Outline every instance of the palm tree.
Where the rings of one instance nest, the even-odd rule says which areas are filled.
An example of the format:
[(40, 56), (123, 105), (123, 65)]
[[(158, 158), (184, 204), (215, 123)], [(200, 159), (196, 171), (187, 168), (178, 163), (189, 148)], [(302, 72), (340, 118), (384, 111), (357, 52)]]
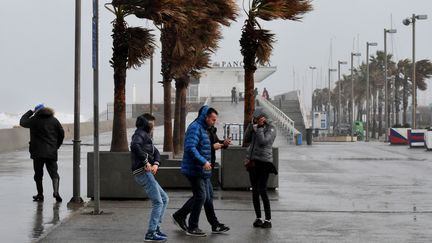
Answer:
[[(112, 135), (111, 147), (110, 152), (123, 152), (128, 151), (128, 147), (126, 125), (126, 111), (125, 96), (126, 74), (126, 70), (132, 67), (137, 68), (154, 53), (154, 37), (150, 30), (139, 27), (129, 27), (124, 17), (134, 14), (138, 7), (131, 1), (113, 1), (105, 6), (115, 15), (115, 20), (112, 22), (113, 26), (112, 34), (113, 42), (113, 55), (110, 63), (114, 70), (114, 111)], [(107, 7), (111, 4), (111, 8)]]
[(268, 30), (262, 29), (258, 21), (258, 19), (269, 21), (278, 19), (300, 21), (302, 15), (312, 10), (311, 0), (249, 0), (248, 9), (243, 8), (247, 16), (247, 18), (242, 29), (242, 35), (240, 40), (241, 52), (243, 59), (245, 74), (245, 89), (244, 126), (245, 130), (247, 125), (252, 120), (252, 113), (255, 107), (254, 94), (254, 74), (257, 68), (256, 63), (264, 64), (269, 62), (275, 40), (275, 36)]
[(190, 1), (191, 6), (187, 15), (194, 24), (187, 27), (181, 34), (180, 38), (183, 45), (188, 47), (181, 49), (174, 53), (173, 62), (177, 64), (174, 70), (176, 83), (176, 99), (174, 129), (174, 155), (182, 151), (185, 131), (186, 115), (186, 96), (191, 77), (199, 79), (201, 69), (209, 67), (210, 56), (218, 47), (218, 41), (222, 38), (220, 29), (222, 25), (228, 26), (237, 16), (237, 7), (234, 0), (222, 1), (210, 1), (194, 0)]
[[(161, 43), (161, 63), (162, 83), (164, 90), (164, 142), (163, 151), (172, 151), (173, 149), (171, 97), (171, 82), (173, 78), (172, 64), (171, 61), (173, 55), (174, 49), (182, 46), (176, 36), (180, 32), (188, 25), (187, 18), (187, 9), (189, 6), (188, 1), (184, 0), (128, 0), (133, 1), (140, 7), (134, 14), (139, 18), (151, 20), (155, 25), (161, 31), (161, 35), (160, 39)], [(129, 1), (127, 0), (117, 0), (120, 1)]]

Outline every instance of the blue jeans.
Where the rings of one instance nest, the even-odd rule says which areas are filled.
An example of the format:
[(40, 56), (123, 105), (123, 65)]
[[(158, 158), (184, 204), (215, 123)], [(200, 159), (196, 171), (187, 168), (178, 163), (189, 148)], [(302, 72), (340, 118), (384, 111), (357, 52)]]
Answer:
[(139, 185), (143, 187), (148, 196), (152, 203), (152, 209), (150, 217), (149, 222), (148, 232), (154, 232), (159, 227), (162, 222), (163, 216), (168, 204), (169, 200), (168, 196), (156, 180), (154, 176), (151, 172), (144, 172), (139, 174), (135, 175), (135, 180)]
[(215, 214), (213, 203), (213, 189), (210, 178), (192, 177), (188, 177), (192, 187), (193, 195), (183, 206), (183, 207), (176, 212), (176, 216), (177, 215), (182, 218), (186, 218), (188, 214), (190, 214), (189, 221), (189, 228), (193, 229), (198, 227), (198, 221), (202, 206), (204, 206), (205, 211), (207, 219), (211, 226), (216, 226), (220, 224)]

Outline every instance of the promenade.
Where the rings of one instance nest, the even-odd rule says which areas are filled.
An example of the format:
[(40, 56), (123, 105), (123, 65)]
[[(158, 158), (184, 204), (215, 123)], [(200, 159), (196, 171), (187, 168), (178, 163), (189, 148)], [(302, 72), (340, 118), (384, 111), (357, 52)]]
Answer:
[[(225, 235), (209, 235), (204, 238), (195, 238), (187, 236), (172, 223), (170, 215), (181, 206), (192, 193), (187, 190), (167, 190), (170, 200), (162, 227), (169, 237), (169, 242), (432, 242), (432, 205), (432, 164), (431, 153), (421, 149), (410, 149), (406, 146), (391, 146), (379, 142), (333, 143), (315, 143), (311, 146), (294, 146), (279, 136), (275, 144), (279, 149), (279, 189), (270, 193), (273, 229), (254, 229), (251, 225), (255, 217), (252, 206), (250, 191), (228, 191), (216, 190), (214, 201), (216, 213), (220, 221), (230, 226), (231, 230)], [(27, 151), (22, 151), (0, 154), (0, 194), (1, 226), (2, 242), (142, 242), (151, 205), (150, 201), (101, 201), (102, 215), (90, 215), (93, 203), (84, 198), (88, 203), (85, 207), (75, 210), (67, 209), (66, 204), (72, 196), (72, 146), (66, 145), (61, 148), (59, 161), (61, 181), (61, 194), (65, 202), (57, 205), (50, 196), (52, 191), (48, 175), (45, 172), (45, 203), (35, 203), (30, 200), (35, 190), (32, 175), (32, 165)], [(91, 151), (93, 146), (82, 146), (81, 195), (86, 196), (86, 152)], [(101, 134), (102, 150), (109, 150), (110, 132)], [(210, 227), (202, 212), (199, 226), (210, 234)], [(162, 144), (162, 127), (156, 127), (156, 143)], [(229, 113), (220, 112), (220, 125), (227, 121)], [(85, 137), (82, 144), (91, 143), (92, 137)]]

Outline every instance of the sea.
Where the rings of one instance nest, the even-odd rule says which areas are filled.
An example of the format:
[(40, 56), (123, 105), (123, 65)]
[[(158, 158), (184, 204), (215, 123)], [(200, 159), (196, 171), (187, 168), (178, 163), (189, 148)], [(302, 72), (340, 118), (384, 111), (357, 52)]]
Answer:
[[(19, 126), (19, 122), (21, 117), (23, 114), (17, 114), (0, 112), (0, 129), (12, 128), (15, 127)], [(55, 116), (62, 124), (73, 123), (74, 119), (74, 114), (58, 113), (56, 111)], [(84, 116), (80, 116), (80, 121), (83, 122), (88, 120), (89, 119)]]

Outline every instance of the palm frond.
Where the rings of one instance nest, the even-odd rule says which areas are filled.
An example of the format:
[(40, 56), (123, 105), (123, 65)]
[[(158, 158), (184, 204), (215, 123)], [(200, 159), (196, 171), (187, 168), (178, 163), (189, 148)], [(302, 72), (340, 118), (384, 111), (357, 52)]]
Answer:
[(275, 42), (275, 35), (271, 33), (270, 32), (269, 30), (259, 29), (261, 30), (256, 30), (256, 39), (258, 46), (256, 54), (257, 62), (262, 65), (266, 64), (270, 61), (270, 57), (273, 49), (273, 45)]
[(144, 61), (152, 56), (155, 48), (155, 42), (154, 35), (150, 32), (152, 31), (141, 27), (130, 27), (126, 29), (128, 41), (127, 39), (128, 47), (128, 68), (134, 67), (135, 69), (145, 62)]
[(301, 19), (304, 14), (312, 10), (311, 0), (263, 0), (258, 3), (256, 11), (256, 16), (264, 20), (268, 21), (278, 19), (290, 20), (297, 21)]

